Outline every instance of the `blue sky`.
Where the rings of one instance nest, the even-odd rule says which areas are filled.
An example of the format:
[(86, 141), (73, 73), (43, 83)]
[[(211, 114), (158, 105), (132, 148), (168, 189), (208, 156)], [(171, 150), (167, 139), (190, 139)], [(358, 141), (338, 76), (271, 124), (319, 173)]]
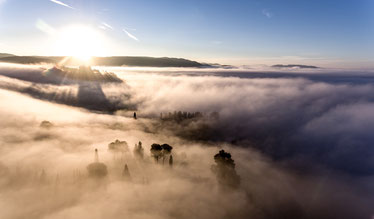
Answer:
[(286, 63), (317, 64), (324, 66), (349, 67), (371, 67), (374, 60), (374, 0), (239, 0), (235, 1), (223, 0), (192, 0), (188, 1), (176, 0), (140, 0), (132, 1), (122, 0), (118, 1), (110, 0), (63, 0), (54, 2), (50, 0), (0, 0), (0, 52), (8, 52), (20, 55), (69, 55), (53, 49), (57, 41), (52, 39), (49, 28), (57, 33), (67, 27), (73, 25), (87, 26), (103, 37), (91, 43), (105, 48), (98, 55), (133, 55), (182, 57), (209, 62), (217, 62), (225, 64), (263, 64)]

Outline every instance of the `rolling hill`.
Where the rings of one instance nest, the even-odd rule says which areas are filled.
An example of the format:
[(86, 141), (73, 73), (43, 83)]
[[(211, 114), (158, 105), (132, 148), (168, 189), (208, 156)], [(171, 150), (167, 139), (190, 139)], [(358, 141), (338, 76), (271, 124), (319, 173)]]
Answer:
[[(163, 57), (159, 58), (151, 57), (120, 56), (114, 56), (112, 57), (92, 57), (91, 61), (91, 65), (110, 66), (127, 66), (150, 67), (197, 67), (195, 68), (204, 67), (212, 67), (207, 64), (203, 64), (198, 62), (180, 58), (173, 58)], [(16, 63), (21, 64), (32, 64), (47, 63), (56, 64), (62, 61), (66, 57), (58, 56), (17, 56), (9, 54), (0, 54), (0, 62)], [(79, 61), (71, 57), (63, 64), (68, 65), (80, 65)]]

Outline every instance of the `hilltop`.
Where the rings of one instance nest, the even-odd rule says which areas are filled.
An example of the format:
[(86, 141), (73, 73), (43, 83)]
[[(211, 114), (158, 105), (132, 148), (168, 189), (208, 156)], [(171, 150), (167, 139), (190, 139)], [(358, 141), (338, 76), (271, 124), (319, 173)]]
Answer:
[[(144, 67), (198, 67), (211, 67), (211, 65), (201, 63), (181, 58), (176, 58), (162, 57), (158, 58), (154, 57), (147, 57), (125, 56), (114, 56), (110, 57), (92, 57), (90, 65), (109, 66), (121, 66)], [(59, 56), (19, 56), (8, 54), (1, 55), (0, 56), (0, 62), (16, 63), (21, 64), (33, 64), (46, 63), (55, 64), (59, 63), (67, 57)], [(68, 65), (80, 65), (79, 61), (71, 57), (63, 64)]]
[(282, 65), (284, 64), (276, 64), (278, 65), (273, 65), (270, 67), (279, 68), (293, 68), (308, 69), (316, 69), (320, 67), (308, 65), (292, 64)]
[(15, 56), (12, 54), (4, 53), (0, 53), (0, 58), (12, 56)]

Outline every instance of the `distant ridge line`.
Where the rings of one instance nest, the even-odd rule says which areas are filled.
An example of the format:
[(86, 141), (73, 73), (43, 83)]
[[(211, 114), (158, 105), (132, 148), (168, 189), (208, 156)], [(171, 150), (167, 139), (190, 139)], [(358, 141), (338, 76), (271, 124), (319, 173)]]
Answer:
[[(134, 56), (113, 56), (109, 57), (92, 57), (91, 61), (91, 65), (110, 66), (122, 66), (145, 67), (194, 67), (198, 68), (205, 67), (213, 67), (210, 65), (197, 62), (182, 58), (156, 57)], [(47, 63), (56, 64), (62, 61), (66, 57), (60, 56), (18, 56), (9, 54), (0, 55), (0, 62), (5, 62), (23, 64), (30, 64)], [(80, 65), (79, 61), (72, 58), (65, 65)]]

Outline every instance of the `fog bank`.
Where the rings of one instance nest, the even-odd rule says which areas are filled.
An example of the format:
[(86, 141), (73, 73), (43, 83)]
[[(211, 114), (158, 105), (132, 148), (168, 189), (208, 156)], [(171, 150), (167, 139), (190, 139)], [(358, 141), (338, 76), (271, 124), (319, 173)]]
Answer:
[[(0, 218), (116, 218), (120, 217), (141, 218), (354, 218), (371, 218), (373, 214), (373, 151), (371, 147), (373, 140), (370, 131), (374, 126), (374, 86), (370, 83), (332, 83), (300, 77), (270, 78), (247, 78), (178, 73), (153, 73), (116, 68), (108, 68), (126, 83), (101, 85), (103, 94), (108, 101), (123, 106), (111, 114), (82, 105), (78, 108), (67, 100), (79, 97), (76, 85), (55, 85), (32, 82), (26, 78), (0, 76), (0, 128)], [(221, 149), (230, 152), (235, 162), (235, 169), (240, 178), (240, 185), (236, 188), (226, 188), (219, 184), (212, 168), (215, 163), (213, 156)], [(167, 160), (156, 163), (150, 151), (152, 143), (171, 145), (174, 164), (170, 167)], [(94, 148), (98, 149), (99, 162), (106, 166), (107, 174), (103, 179), (89, 177), (87, 166), (95, 161)], [(173, 116), (174, 111), (201, 112), (202, 116), (179, 119), (164, 119), (170, 112)], [(108, 149), (108, 145), (117, 139), (128, 142), (128, 150), (114, 152)], [(133, 155), (133, 148), (140, 140), (144, 148), (144, 160)], [(42, 95), (56, 95), (55, 100), (33, 95), (35, 91)], [(125, 163), (128, 167), (129, 175), (123, 176)], [(39, 67), (31, 66), (31, 71), (38, 71)], [(138, 119), (131, 118), (135, 109)], [(27, 68), (18, 71), (27, 75)]]

